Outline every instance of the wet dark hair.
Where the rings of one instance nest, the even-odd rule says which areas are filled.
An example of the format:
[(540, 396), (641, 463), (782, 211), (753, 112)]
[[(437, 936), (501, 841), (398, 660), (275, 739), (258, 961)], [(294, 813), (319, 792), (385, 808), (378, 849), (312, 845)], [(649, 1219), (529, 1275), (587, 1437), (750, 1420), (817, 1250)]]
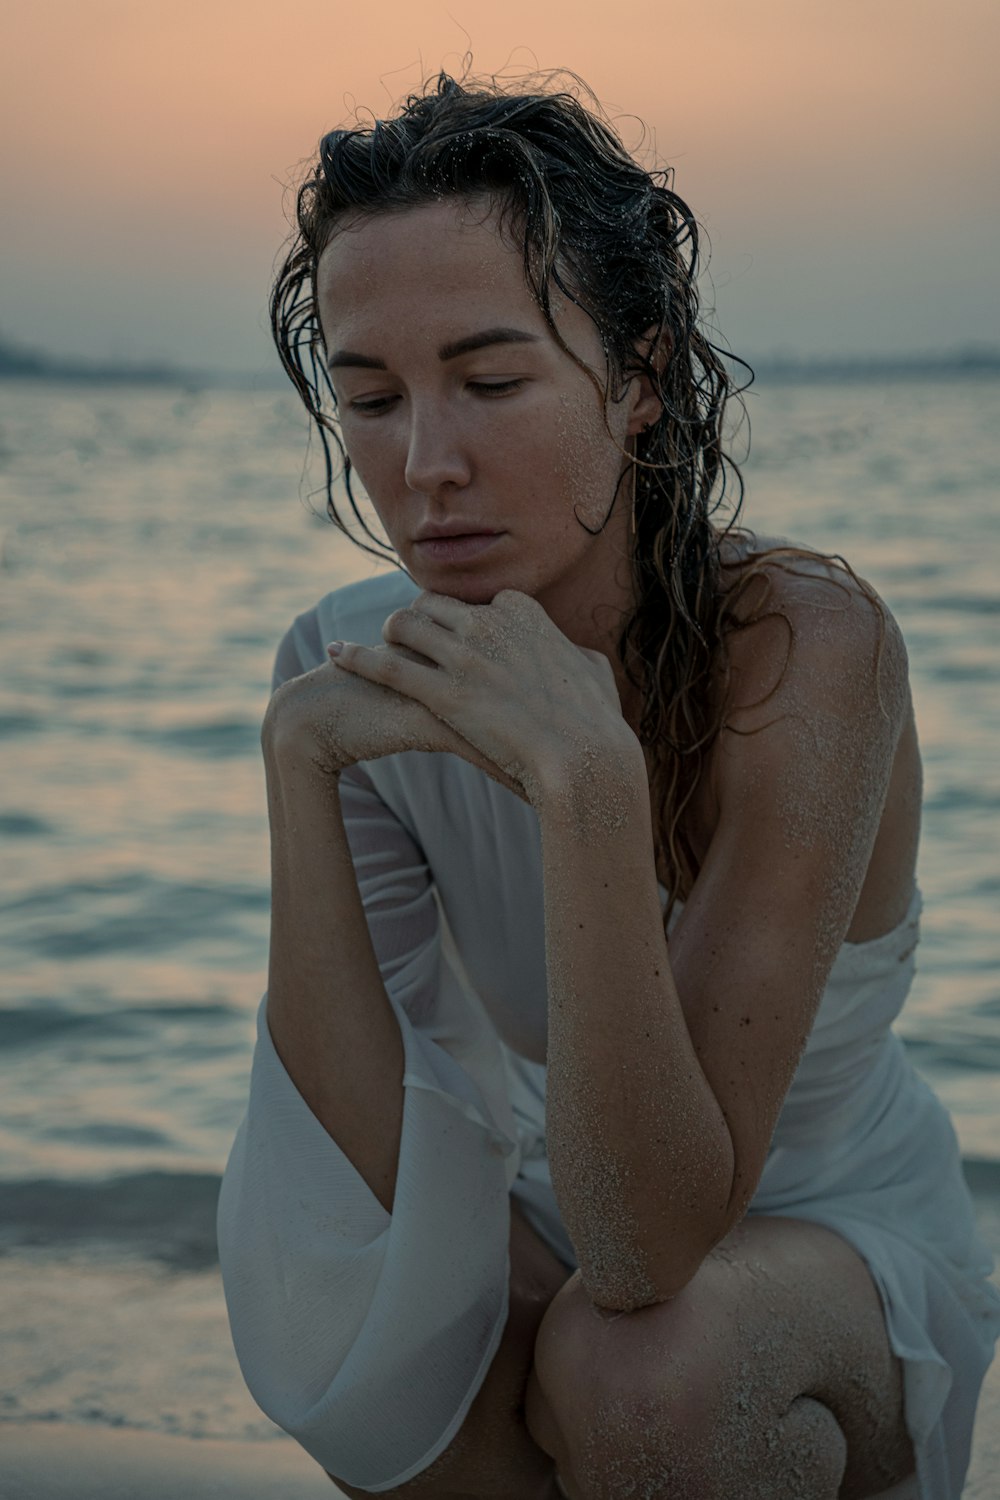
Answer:
[[(759, 564), (727, 596), (721, 589), (720, 544), (735, 525), (744, 494), (740, 471), (722, 447), (727, 400), (745, 390), (753, 376), (745, 362), (722, 355), (699, 323), (699, 232), (692, 212), (673, 189), (670, 169), (646, 170), (630, 155), (594, 100), (588, 109), (576, 95), (586, 88), (572, 75), (560, 74), (572, 87), (513, 90), (492, 80), (460, 82), (443, 71), (388, 119), (328, 133), (297, 192), (295, 234), (271, 291), (271, 323), (279, 355), (322, 439), (329, 518), (355, 542), (334, 505), (334, 483), (342, 478), (354, 515), (375, 547), (357, 544), (380, 557), (396, 555), (369, 530), (352, 495), (350, 461), (340, 439), (316, 297), (319, 257), (342, 223), (451, 198), (489, 200), (523, 255), (525, 278), (557, 343), (596, 382), (606, 404), (632, 375), (645, 371), (663, 406), (660, 418), (635, 438), (630, 461), (635, 485), (631, 558), (636, 608), (624, 626), (617, 650), (627, 676), (644, 697), (638, 737), (646, 748), (659, 864), (673, 903), (686, 898), (698, 869), (682, 820), (721, 724), (722, 707), (708, 691), (724, 653), (724, 631), (745, 625), (734, 613), (735, 600)], [(553, 321), (550, 304), (552, 286), (585, 310), (599, 333), (608, 361), (603, 382), (568, 349)], [(723, 529), (710, 520), (730, 491), (733, 516)], [(726, 361), (747, 371), (749, 379), (737, 387)]]

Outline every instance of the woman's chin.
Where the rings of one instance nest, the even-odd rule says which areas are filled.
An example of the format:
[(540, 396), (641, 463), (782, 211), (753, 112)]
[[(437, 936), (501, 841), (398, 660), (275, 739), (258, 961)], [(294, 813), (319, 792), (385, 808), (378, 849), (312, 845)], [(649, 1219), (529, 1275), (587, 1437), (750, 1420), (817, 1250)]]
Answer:
[(407, 571), (419, 588), (472, 605), (490, 604), (498, 592), (513, 585), (499, 582), (495, 578), (475, 577), (468, 574), (461, 574), (456, 570), (443, 570), (415, 569), (411, 566)]
[(445, 587), (439, 585), (435, 591), (470, 605), (487, 605), (492, 603), (494, 598), (502, 586), (478, 581), (466, 581)]

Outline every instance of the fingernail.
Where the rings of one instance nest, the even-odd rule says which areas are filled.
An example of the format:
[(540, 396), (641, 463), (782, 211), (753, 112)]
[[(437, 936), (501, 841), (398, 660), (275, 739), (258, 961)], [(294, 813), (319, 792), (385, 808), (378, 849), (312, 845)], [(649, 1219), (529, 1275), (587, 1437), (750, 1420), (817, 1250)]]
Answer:
[(341, 652), (343, 648), (343, 642), (338, 640), (327, 644), (326, 649), (327, 653), (332, 657), (338, 656)]

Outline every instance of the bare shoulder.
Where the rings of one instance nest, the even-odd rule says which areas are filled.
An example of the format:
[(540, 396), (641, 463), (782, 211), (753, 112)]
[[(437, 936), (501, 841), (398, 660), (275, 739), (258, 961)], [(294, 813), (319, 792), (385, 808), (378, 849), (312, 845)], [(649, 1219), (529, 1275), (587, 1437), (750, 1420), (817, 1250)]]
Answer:
[(734, 546), (724, 553), (723, 588), (730, 602), (725, 638), (724, 726), (743, 732), (761, 727), (778, 714), (811, 707), (862, 719), (875, 712), (898, 735), (910, 712), (907, 652), (898, 621), (870, 583), (841, 564), (786, 538), (755, 536), (751, 546)]

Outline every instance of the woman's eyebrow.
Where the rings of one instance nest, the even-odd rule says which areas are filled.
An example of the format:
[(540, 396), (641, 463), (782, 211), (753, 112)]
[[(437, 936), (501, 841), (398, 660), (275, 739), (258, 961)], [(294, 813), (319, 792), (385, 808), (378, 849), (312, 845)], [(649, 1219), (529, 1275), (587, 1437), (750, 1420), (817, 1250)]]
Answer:
[[(441, 346), (438, 351), (438, 357), (443, 363), (463, 355), (491, 345), (540, 341), (538, 335), (511, 327), (496, 327), (472, 334)], [(327, 363), (330, 369), (350, 367), (384, 370), (388, 367), (382, 360), (348, 350), (338, 349), (331, 354)]]
[(438, 358), (444, 362), (488, 346), (498, 344), (532, 342), (540, 341), (538, 335), (512, 327), (494, 327), (441, 346), (438, 351)]

